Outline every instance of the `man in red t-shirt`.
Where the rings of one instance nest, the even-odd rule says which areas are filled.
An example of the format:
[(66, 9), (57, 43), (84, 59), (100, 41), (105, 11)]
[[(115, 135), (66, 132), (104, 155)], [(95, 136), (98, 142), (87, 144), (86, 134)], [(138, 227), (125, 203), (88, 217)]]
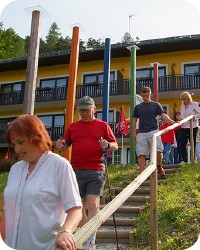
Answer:
[[(106, 149), (110, 151), (114, 151), (118, 149), (118, 145), (115, 137), (109, 125), (105, 122), (94, 117), (94, 113), (96, 112), (96, 108), (94, 100), (88, 96), (85, 96), (79, 100), (77, 108), (79, 111), (81, 119), (69, 125), (63, 140), (59, 140), (56, 142), (56, 146), (60, 151), (67, 150), (72, 144), (72, 152), (71, 163), (76, 175), (79, 186), (80, 193), (84, 207), (88, 209), (88, 220), (90, 219), (98, 213), (100, 205), (100, 198), (103, 194), (103, 190), (106, 174), (105, 165), (102, 160), (102, 152)], [(96, 232), (87, 239), (87, 244), (92, 245), (91, 249), (95, 249), (95, 244)], [(80, 226), (83, 226), (87, 221), (85, 210), (83, 208), (83, 217)]]
[[(163, 160), (164, 164), (172, 164), (174, 163), (170, 161), (170, 155), (172, 147), (172, 146), (175, 142), (175, 135), (174, 130), (171, 130), (166, 133), (162, 135), (161, 134), (161, 139), (164, 147), (163, 154)], [(162, 130), (172, 125), (172, 123), (166, 122), (167, 123), (163, 122), (165, 123), (159, 127), (159, 130)]]

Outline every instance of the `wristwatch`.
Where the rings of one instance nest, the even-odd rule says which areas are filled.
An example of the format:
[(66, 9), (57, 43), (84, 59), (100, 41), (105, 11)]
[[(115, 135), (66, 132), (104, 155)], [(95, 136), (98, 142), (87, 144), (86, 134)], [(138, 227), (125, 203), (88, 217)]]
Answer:
[(108, 143), (107, 141), (108, 145), (106, 149), (109, 149), (111, 146), (109, 142)]

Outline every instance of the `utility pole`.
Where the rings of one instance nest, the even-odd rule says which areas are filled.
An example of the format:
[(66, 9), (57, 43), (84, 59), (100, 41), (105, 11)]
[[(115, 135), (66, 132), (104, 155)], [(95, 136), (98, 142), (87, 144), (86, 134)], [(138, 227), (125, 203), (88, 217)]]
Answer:
[(38, 66), (39, 48), (40, 40), (41, 20), (41, 12), (37, 10), (36, 10), (32, 12), (32, 13), (31, 36), (30, 34), (29, 48), (27, 61), (26, 76), (25, 84), (23, 112), (25, 114), (34, 114), (35, 96), (36, 80), (37, 76)]

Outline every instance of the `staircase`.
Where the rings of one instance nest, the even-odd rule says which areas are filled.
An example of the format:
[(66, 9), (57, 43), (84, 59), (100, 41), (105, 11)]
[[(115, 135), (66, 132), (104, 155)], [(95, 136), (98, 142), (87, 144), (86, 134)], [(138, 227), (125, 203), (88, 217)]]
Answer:
[[(97, 250), (107, 250), (105, 249), (113, 250), (127, 250), (130, 243), (133, 242), (133, 229), (134, 221), (136, 221), (141, 212), (144, 210), (146, 202), (150, 200), (150, 179), (147, 179), (126, 201), (122, 206), (118, 208), (114, 214), (116, 225), (117, 230), (118, 244), (119, 248), (117, 249), (116, 234), (114, 224), (113, 217), (108, 218), (108, 220), (98, 229), (96, 242), (97, 244)], [(180, 164), (175, 164), (173, 165), (164, 165), (163, 167), (166, 173), (166, 178), (173, 174), (177, 172), (180, 167)], [(112, 199), (124, 189), (117, 187), (112, 187), (111, 190)], [(110, 195), (105, 195), (101, 200), (101, 209), (110, 201)], [(158, 176), (158, 184), (165, 181)], [(124, 183), (126, 186), (130, 183)]]

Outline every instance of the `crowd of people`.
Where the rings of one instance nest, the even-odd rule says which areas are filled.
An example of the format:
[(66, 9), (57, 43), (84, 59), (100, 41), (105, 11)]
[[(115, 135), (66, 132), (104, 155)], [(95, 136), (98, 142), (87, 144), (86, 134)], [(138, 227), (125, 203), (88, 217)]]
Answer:
[[(151, 100), (151, 89), (148, 87), (144, 87), (141, 91), (141, 95), (143, 102), (137, 105), (134, 110), (133, 117), (133, 137), (136, 141), (136, 152), (139, 166), (141, 171), (143, 171), (145, 167), (145, 160), (147, 156), (149, 156), (152, 143), (153, 134), (159, 130), (163, 130), (172, 125), (176, 122), (179, 122), (184, 119), (191, 115), (193, 116), (193, 130), (194, 150), (196, 157), (197, 162), (200, 162), (200, 128), (199, 124), (200, 114), (200, 108), (197, 102), (194, 102), (190, 93), (186, 91), (181, 94), (180, 98), (182, 102), (180, 112), (175, 112), (173, 119), (166, 115), (160, 103)], [(161, 135), (161, 138), (157, 138), (157, 165), (158, 173), (162, 176), (166, 175), (162, 166), (164, 164), (176, 164), (181, 162), (188, 163), (188, 152), (187, 147), (190, 142), (190, 120), (181, 125)], [(136, 129), (137, 119), (139, 119), (139, 129)], [(158, 116), (159, 118), (162, 121), (158, 121)]]
[[(63, 137), (56, 142), (56, 146), (59, 151), (64, 151), (72, 146), (71, 163), (63, 157), (52, 152), (52, 143), (48, 133), (42, 121), (36, 116), (28, 114), (21, 115), (9, 124), (6, 131), (7, 144), (12, 145), (20, 160), (11, 167), (4, 193), (4, 210), (0, 225), (0, 232), (3, 239), (9, 247), (20, 250), (55, 250), (59, 248), (66, 250), (76, 250), (77, 248), (73, 234), (78, 227), (82, 227), (85, 223), (97, 214), (100, 209), (100, 198), (103, 194), (106, 174), (106, 168), (105, 149), (108, 153), (118, 149), (118, 144), (112, 130), (107, 123), (95, 117), (96, 108), (94, 100), (88, 96), (84, 96), (79, 100), (77, 108), (81, 119), (70, 124)], [(165, 113), (160, 103), (151, 100), (151, 91), (150, 87), (144, 87), (141, 91), (142, 102), (135, 107), (133, 115), (133, 138), (136, 142), (136, 153), (141, 173), (145, 169), (146, 157), (149, 156), (152, 144), (153, 134), (193, 114), (193, 132), (197, 161), (200, 162), (200, 127), (197, 122), (200, 117), (200, 109), (197, 102), (193, 101), (191, 95), (187, 92), (183, 92), (180, 97), (182, 101), (181, 110), (175, 113), (173, 120)], [(188, 161), (186, 147), (190, 139), (190, 121), (181, 125), (157, 138), (157, 170), (160, 176), (166, 176), (162, 165)], [(96, 250), (96, 231), (89, 236), (83, 247), (79, 246), (79, 250), (85, 249)], [(161, 118), (163, 124), (159, 126), (157, 116)]]

